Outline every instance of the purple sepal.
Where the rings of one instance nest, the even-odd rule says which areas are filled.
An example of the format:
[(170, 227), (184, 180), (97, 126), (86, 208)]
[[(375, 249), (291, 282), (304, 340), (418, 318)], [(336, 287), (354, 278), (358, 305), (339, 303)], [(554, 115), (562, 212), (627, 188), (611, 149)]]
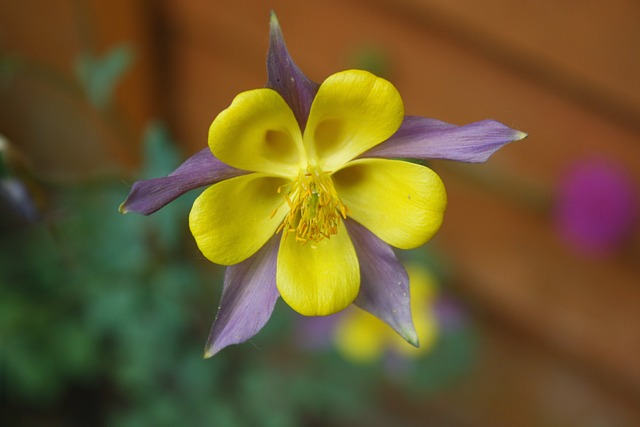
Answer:
[(367, 311), (386, 323), (412, 345), (418, 347), (418, 337), (412, 319), (410, 301), (409, 280), (406, 271), (395, 255), (391, 247), (357, 222), (347, 219), (345, 224), (357, 253), (360, 266), (361, 282), (360, 291), (354, 303), (359, 307)]
[(524, 133), (510, 128), (499, 122), (492, 120), (484, 120), (462, 126), (454, 125), (437, 120), (423, 117), (411, 116), (405, 116), (403, 123), (397, 132), (387, 140), (362, 154), (361, 157), (405, 158), (428, 159), (442, 159), (473, 163), (480, 163), (485, 161), (496, 151), (509, 142), (520, 140), (528, 135)]
[(274, 235), (256, 254), (241, 263), (227, 267), (225, 274), (223, 290), (220, 305), (205, 348), (204, 358), (210, 357), (229, 345), (241, 343), (255, 336), (263, 327), (270, 317), (279, 295), (276, 285), (276, 266), (280, 235)]
[(126, 200), (120, 206), (121, 213), (134, 212), (146, 215), (152, 214), (183, 194), (193, 189), (218, 182), (233, 177), (248, 173), (248, 172), (231, 167), (214, 157), (210, 150), (207, 148), (200, 151), (188, 159), (169, 176), (138, 181), (134, 183)]
[(270, 24), (270, 43), (267, 58), (267, 70), (268, 78), (266, 86), (278, 92), (291, 108), (297, 120), (301, 130), (304, 130), (311, 106), (312, 102), (318, 90), (319, 85), (311, 80), (299, 69), (290, 56), (287, 49), (276, 14), (272, 10)]

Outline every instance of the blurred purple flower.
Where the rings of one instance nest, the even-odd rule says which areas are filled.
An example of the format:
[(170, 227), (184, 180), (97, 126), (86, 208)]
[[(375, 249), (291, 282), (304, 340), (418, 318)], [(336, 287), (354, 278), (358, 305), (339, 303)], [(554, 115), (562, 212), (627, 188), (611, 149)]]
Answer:
[(30, 224), (36, 222), (40, 216), (37, 204), (31, 190), (35, 189), (34, 180), (28, 169), (24, 160), (7, 139), (0, 135), (0, 231), (12, 230), (18, 227)]
[(295, 332), (295, 343), (297, 347), (304, 350), (317, 351), (329, 348), (333, 343), (333, 333), (335, 329), (339, 324), (340, 318), (344, 316), (346, 309), (335, 314), (327, 316), (299, 316)]
[(619, 165), (611, 161), (595, 158), (580, 161), (570, 167), (559, 184), (554, 213), (555, 224), (560, 237), (579, 252), (590, 255), (604, 255), (617, 249), (629, 235), (638, 220), (638, 193), (631, 179)]
[(33, 200), (30, 195), (27, 187), (22, 181), (12, 178), (0, 179), (0, 218), (4, 219), (0, 227), (3, 228), (8, 224), (4, 222), (5, 215), (10, 224), (25, 224), (35, 222), (38, 218), (38, 210)]
[(433, 304), (433, 309), (442, 333), (445, 333), (457, 330), (465, 326), (468, 322), (467, 315), (458, 301), (453, 297), (443, 293), (439, 295)]

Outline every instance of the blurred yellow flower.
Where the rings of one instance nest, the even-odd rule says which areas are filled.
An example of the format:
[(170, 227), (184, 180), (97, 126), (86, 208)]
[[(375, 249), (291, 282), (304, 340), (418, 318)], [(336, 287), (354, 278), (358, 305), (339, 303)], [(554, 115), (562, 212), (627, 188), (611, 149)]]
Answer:
[(382, 321), (363, 310), (354, 308), (346, 312), (343, 317), (339, 320), (334, 332), (334, 341), (339, 352), (346, 358), (356, 362), (363, 363), (375, 361), (388, 352), (393, 352), (404, 357), (418, 357), (427, 353), (434, 345), (438, 336), (438, 323), (433, 304), (437, 295), (437, 286), (434, 276), (425, 268), (416, 264), (407, 264), (406, 268), (409, 276), (411, 295), (411, 309), (414, 323), (420, 343), (418, 348), (408, 344), (404, 339), (391, 329)]

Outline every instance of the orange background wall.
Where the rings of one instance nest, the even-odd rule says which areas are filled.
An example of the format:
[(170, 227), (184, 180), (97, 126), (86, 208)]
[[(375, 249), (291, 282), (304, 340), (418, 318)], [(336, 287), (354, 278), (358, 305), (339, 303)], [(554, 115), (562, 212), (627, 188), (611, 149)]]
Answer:
[[(0, 49), (28, 58), (34, 69), (0, 88), (0, 131), (20, 148), (36, 169), (57, 180), (121, 168), (129, 170), (138, 163), (142, 130), (153, 117), (165, 120), (187, 155), (204, 147), (210, 121), (238, 92), (264, 85), (269, 9), (276, 9), (292, 56), (307, 75), (318, 82), (338, 70), (356, 65), (356, 55), (371, 47), (388, 63), (388, 76), (404, 96), (406, 112), (461, 124), (491, 117), (530, 134), (528, 139), (503, 148), (487, 164), (460, 167), (444, 162), (433, 162), (448, 188), (449, 206), (445, 224), (434, 242), (451, 259), (454, 290), (469, 302), (484, 340), (478, 367), (464, 385), (429, 399), (430, 405), (465, 426), (640, 425), (640, 230), (637, 226), (627, 246), (608, 257), (594, 260), (571, 251), (555, 235), (549, 215), (530, 206), (537, 195), (553, 195), (554, 186), (571, 161), (596, 154), (619, 162), (640, 186), (640, 3), (632, 0), (595, 1), (419, 0), (329, 0), (314, 2), (283, 0), (48, 1), (33, 0), (0, 2)], [(73, 82), (73, 60), (85, 48), (100, 53), (124, 41), (133, 47), (137, 59), (117, 89), (116, 100), (120, 116), (109, 110), (100, 115), (59, 88), (79, 89)], [(420, 415), (420, 407), (396, 401), (400, 408)], [(56, 84), (43, 83), (38, 64), (47, 64), (46, 78)], [(86, 46), (77, 41), (83, 33)]]

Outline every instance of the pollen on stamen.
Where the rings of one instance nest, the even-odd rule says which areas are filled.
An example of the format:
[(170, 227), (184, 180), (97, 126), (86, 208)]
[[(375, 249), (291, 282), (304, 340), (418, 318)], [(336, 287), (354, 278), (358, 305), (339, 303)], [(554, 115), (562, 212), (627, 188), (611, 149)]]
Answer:
[[(329, 172), (319, 172), (316, 168), (309, 167), (299, 173), (298, 179), (291, 184), (289, 192), (283, 197), (289, 208), (289, 212), (276, 232), (285, 231), (284, 239), (291, 233), (295, 233), (295, 239), (302, 245), (310, 242), (318, 242), (324, 239), (329, 239), (338, 232), (338, 228), (341, 218), (347, 218), (348, 208), (342, 203), (333, 186)], [(282, 192), (283, 186), (278, 188), (278, 193)]]

